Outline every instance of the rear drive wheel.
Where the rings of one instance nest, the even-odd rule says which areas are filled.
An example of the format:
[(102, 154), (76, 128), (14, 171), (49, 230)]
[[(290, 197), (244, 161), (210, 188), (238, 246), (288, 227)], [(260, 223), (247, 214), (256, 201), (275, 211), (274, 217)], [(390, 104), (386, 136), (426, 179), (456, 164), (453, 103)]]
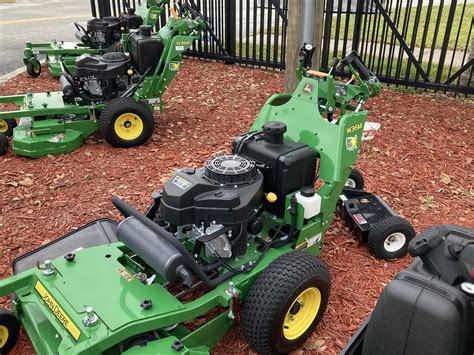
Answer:
[(8, 140), (5, 134), (0, 132), (0, 156), (5, 154), (7, 153), (9, 144), (8, 145)]
[(330, 274), (325, 263), (318, 258), (302, 251), (296, 251), (283, 255), (270, 264), (262, 273), (254, 283), (244, 304), (241, 325), (244, 336), (251, 346), (258, 352), (264, 354), (280, 354), (285, 353), (302, 345), (312, 333), (321, 320), (328, 302), (330, 291)]
[(363, 190), (365, 183), (364, 178), (362, 174), (358, 169), (354, 168), (353, 168), (346, 182), (345, 186), (348, 187), (358, 190)]
[(20, 324), (17, 318), (11, 312), (4, 309), (0, 307), (0, 354), (4, 355), (9, 353), (16, 343), (17, 343), (20, 329)]
[(416, 234), (412, 226), (404, 218), (397, 216), (391, 216), (378, 222), (373, 226), (368, 235), (367, 240), (369, 246), (377, 258), (384, 259), (394, 259), (404, 257), (407, 253), (409, 242)]
[(115, 147), (130, 147), (142, 145), (147, 142), (153, 133), (154, 125), (154, 118), (152, 112), (143, 104), (137, 102), (130, 98), (119, 98), (111, 101), (101, 113), (99, 121), (99, 127), (100, 131), (109, 144)]
[(41, 72), (41, 64), (37, 59), (33, 58), (31, 59), (30, 59), (26, 65), (27, 73), (32, 77), (36, 77), (40, 76)]
[(0, 119), (0, 133), (2, 133), (6, 135), (8, 137), (13, 135), (13, 130), (17, 125), (17, 121), (13, 118), (9, 119)]

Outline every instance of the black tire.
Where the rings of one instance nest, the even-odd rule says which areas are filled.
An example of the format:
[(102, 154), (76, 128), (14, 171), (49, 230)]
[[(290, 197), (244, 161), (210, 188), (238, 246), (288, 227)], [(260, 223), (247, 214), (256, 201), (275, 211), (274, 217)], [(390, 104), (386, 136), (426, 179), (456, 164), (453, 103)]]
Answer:
[(9, 353), (16, 344), (18, 340), (20, 328), (20, 323), (16, 317), (13, 313), (2, 308), (0, 308), (0, 354), (5, 355)]
[(26, 65), (27, 72), (30, 76), (35, 78), (36, 77), (40, 76), (42, 70), (41, 65), (41, 64), (37, 59), (33, 58), (31, 59), (30, 59)]
[(0, 156), (1, 156), (7, 153), (9, 145), (8, 140), (8, 139), (5, 134), (0, 132)]
[[(302, 345), (312, 333), (320, 321), (326, 309), (330, 293), (331, 278), (327, 266), (318, 258), (302, 251), (294, 251), (281, 256), (274, 261), (265, 269), (252, 286), (243, 306), (241, 325), (242, 332), (247, 341), (258, 353), (267, 354), (281, 354), (286, 353)], [(294, 317), (303, 309), (297, 299), (307, 292), (319, 294), (319, 307), (313, 308), (310, 302), (307, 309), (310, 313), (306, 313), (307, 319), (300, 331), (295, 337), (288, 337), (290, 329), (285, 325), (285, 321), (291, 322), (288, 317)], [(297, 318), (291, 321), (299, 321)], [(294, 308), (298, 305), (296, 312)], [(313, 309), (317, 313), (312, 313)], [(302, 313), (300, 317), (306, 315)]]
[(13, 135), (13, 131), (16, 126), (17, 126), (17, 122), (16, 119), (12, 118), (10, 119), (0, 119), (0, 133), (6, 134), (4, 135), (8, 137), (9, 137)]
[(345, 186), (358, 190), (363, 190), (365, 185), (365, 183), (364, 178), (362, 174), (358, 169), (354, 168), (353, 168), (346, 182)]
[(367, 243), (377, 258), (382, 259), (394, 259), (404, 257), (407, 253), (409, 243), (416, 233), (411, 224), (401, 217), (397, 216), (390, 216), (374, 224), (369, 233), (367, 239)]
[[(100, 131), (108, 143), (115, 147), (132, 147), (141, 145), (147, 142), (150, 138), (153, 132), (154, 126), (154, 119), (153, 114), (143, 103), (138, 103), (131, 98), (117, 98), (109, 102), (101, 113), (99, 120), (99, 127)], [(119, 125), (122, 120), (125, 125)], [(125, 126), (130, 123), (129, 127)]]

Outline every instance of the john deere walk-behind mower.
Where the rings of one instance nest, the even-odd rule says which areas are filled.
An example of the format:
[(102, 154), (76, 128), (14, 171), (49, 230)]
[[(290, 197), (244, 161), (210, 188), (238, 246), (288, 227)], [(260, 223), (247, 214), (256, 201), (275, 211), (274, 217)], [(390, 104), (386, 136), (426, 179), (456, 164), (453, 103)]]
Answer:
[(61, 63), (63, 62), (71, 73), (75, 74), (75, 60), (77, 56), (84, 54), (101, 55), (108, 52), (117, 50), (117, 46), (120, 42), (122, 34), (127, 33), (131, 30), (136, 29), (142, 24), (154, 26), (169, 0), (144, 0), (138, 7), (136, 11), (128, 6), (128, 2), (124, 1), (124, 7), (128, 10), (117, 17), (113, 16), (105, 17), (101, 19), (97, 18), (93, 18), (87, 22), (86, 28), (76, 22), (74, 24), (77, 31), (75, 35), (79, 42), (67, 42), (54, 40), (49, 43), (38, 43), (26, 42), (23, 61), (26, 66), (28, 74), (33, 77), (38, 77), (41, 73), (41, 66), (38, 57), (44, 55), (50, 72), (52, 76), (60, 77), (62, 74)]
[[(336, 83), (332, 75), (308, 70), (312, 46), (307, 45), (301, 52), (303, 59), (300, 67), (301, 81), (293, 93), (272, 96), (263, 108), (249, 132), (234, 139), (232, 153), (212, 156), (201, 169), (185, 168), (176, 171), (161, 192), (153, 194), (153, 203), (144, 215), (118, 197), (111, 200), (125, 219), (119, 224), (106, 219), (97, 220), (14, 261), (14, 276), (0, 282), (0, 296), (14, 295), (12, 299), (13, 314), (4, 310), (0, 315), (1, 352), (6, 352), (16, 343), (20, 322), (24, 327), (39, 354), (175, 354), (206, 354), (228, 330), (236, 317), (236, 302), (243, 302), (241, 325), (243, 334), (254, 349), (261, 353), (284, 353), (301, 345), (311, 334), (322, 318), (329, 299), (331, 279), (327, 266), (316, 256), (321, 253), (324, 233), (331, 225), (338, 200), (357, 158), (367, 112), (361, 109), (363, 101), (379, 92), (379, 82), (353, 52), (343, 62), (357, 79), (357, 85)], [(316, 192), (313, 186), (317, 179), (322, 179), (322, 185)], [(202, 318), (199, 328), (192, 325), (197, 318)]]
[[(16, 111), (0, 112), (0, 122), (11, 122), (12, 118), (21, 117), (19, 125), (13, 129), (13, 152), (19, 155), (34, 157), (69, 152), (81, 146), (85, 138), (98, 130), (111, 145), (119, 147), (130, 147), (145, 143), (152, 134), (154, 125), (153, 108), (160, 109), (164, 108), (161, 98), (182, 65), (182, 55), (200, 35), (200, 31), (204, 28), (204, 20), (198, 16), (187, 6), (182, 6), (178, 15), (173, 8), (173, 15), (165, 26), (156, 34), (151, 34), (152, 26), (142, 25), (139, 30), (129, 34), (122, 45), (124, 52), (110, 52), (101, 56), (81, 55), (75, 60), (76, 75), (72, 75), (64, 64), (62, 66), (63, 74), (60, 80), (62, 92), (53, 92), (0, 97), (0, 103), (15, 103), (20, 109)], [(0, 142), (0, 151), (6, 151), (4, 135)]]

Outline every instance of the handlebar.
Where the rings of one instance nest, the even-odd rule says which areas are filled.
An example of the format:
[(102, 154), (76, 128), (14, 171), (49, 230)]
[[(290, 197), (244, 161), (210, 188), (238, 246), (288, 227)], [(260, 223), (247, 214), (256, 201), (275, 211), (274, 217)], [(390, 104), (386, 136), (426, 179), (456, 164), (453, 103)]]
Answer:
[(338, 68), (341, 69), (345, 66), (351, 66), (358, 72), (361, 79), (365, 81), (369, 80), (374, 77), (375, 77), (375, 74), (368, 69), (362, 61), (358, 55), (356, 51), (353, 51), (348, 54), (345, 57), (340, 63)]

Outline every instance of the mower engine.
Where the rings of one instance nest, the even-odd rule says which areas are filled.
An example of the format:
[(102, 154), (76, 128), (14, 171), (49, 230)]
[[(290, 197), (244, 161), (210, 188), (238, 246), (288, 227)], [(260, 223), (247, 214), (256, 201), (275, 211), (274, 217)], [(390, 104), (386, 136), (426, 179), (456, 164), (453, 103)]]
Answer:
[(138, 28), (142, 24), (143, 20), (140, 16), (136, 15), (134, 9), (128, 9), (127, 12), (122, 14), (118, 17), (114, 16), (110, 16), (102, 18), (94, 18), (88, 21), (87, 22), (87, 30), (76, 23), (76, 27), (78, 30), (75, 35), (78, 40), (94, 49), (107, 49), (117, 43), (121, 38), (121, 33)]
[[(284, 141), (283, 136), (287, 126), (279, 122), (270, 122), (264, 125), (264, 130), (243, 135), (235, 139), (233, 154), (219, 155), (210, 158), (202, 168), (198, 169), (187, 168), (178, 170), (164, 186), (162, 193), (156, 201), (159, 205), (155, 218), (156, 222), (181, 240), (186, 238), (194, 244), (192, 255), (200, 255), (202, 246), (206, 257), (235, 258), (245, 254), (249, 240), (259, 235), (263, 230), (262, 213), (269, 210), (273, 216), (283, 216), (285, 207), (285, 196), (313, 183), (315, 176), (316, 153), (309, 147), (303, 144)], [(274, 194), (277, 199), (265, 199), (265, 194)]]
[(63, 94), (66, 99), (72, 100), (77, 96), (79, 91), (81, 97), (87, 99), (87, 101), (100, 101), (112, 99), (118, 97), (141, 79), (138, 77), (145, 74), (156, 67), (163, 50), (163, 45), (159, 37), (151, 34), (152, 26), (141, 25), (139, 30), (130, 34), (128, 44), (129, 55), (122, 52), (109, 52), (101, 56), (86, 54), (81, 55), (77, 58), (75, 63), (76, 73), (74, 77), (67, 73), (60, 78)]

